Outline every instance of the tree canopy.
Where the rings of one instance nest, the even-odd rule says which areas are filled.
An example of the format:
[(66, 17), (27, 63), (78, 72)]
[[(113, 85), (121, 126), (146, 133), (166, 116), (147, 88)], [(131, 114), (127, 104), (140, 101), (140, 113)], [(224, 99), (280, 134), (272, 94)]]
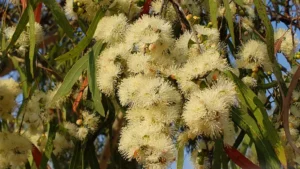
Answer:
[(50, 169), (70, 168), (131, 169), (136, 168), (159, 169), (168, 168), (175, 161), (177, 169), (187, 168), (184, 164), (184, 153), (188, 154), (195, 168), (222, 169), (230, 168), (259, 169), (300, 168), (300, 93), (299, 80), (300, 76), (298, 44), (298, 37), (300, 25), (300, 2), (296, 0), (147, 0), (0, 0), (1, 27), (0, 46), (0, 169), (26, 168)]

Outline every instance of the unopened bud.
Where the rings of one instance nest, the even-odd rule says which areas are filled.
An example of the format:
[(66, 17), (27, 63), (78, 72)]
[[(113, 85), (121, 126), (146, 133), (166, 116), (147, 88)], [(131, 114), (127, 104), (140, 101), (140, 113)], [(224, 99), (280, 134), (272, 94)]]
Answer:
[(192, 17), (191, 13), (190, 15), (189, 13), (186, 17), (187, 20), (190, 20)]
[(156, 44), (150, 44), (149, 47), (149, 51), (151, 51), (155, 50), (156, 46)]
[(76, 122), (76, 124), (80, 126), (81, 124), (82, 126), (82, 119), (78, 119)]

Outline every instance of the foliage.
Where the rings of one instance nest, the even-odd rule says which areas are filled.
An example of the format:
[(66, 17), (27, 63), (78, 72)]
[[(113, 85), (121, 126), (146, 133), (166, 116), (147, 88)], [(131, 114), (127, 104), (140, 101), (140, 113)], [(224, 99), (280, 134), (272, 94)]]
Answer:
[[(0, 168), (55, 168), (101, 168), (168, 168), (175, 160), (177, 169), (184, 168), (184, 156), (187, 152), (195, 168), (297, 168), (300, 163), (299, 149), (300, 109), (299, 65), (300, 53), (296, 51), (299, 43), (296, 34), (299, 28), (299, 2), (287, 0), (274, 1), (246, 0), (107, 0), (0, 0), (1, 27), (0, 42), (0, 150)], [(278, 23), (287, 27), (277, 28)]]

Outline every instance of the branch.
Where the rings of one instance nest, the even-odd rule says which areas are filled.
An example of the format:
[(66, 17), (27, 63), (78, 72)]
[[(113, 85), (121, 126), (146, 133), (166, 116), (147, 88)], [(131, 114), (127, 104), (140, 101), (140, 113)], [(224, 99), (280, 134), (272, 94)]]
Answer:
[(88, 78), (86, 77), (81, 85), (79, 92), (73, 104), (72, 108), (73, 112), (77, 114), (77, 109), (80, 101), (83, 95), (83, 93), (85, 89), (88, 85)]
[(100, 165), (100, 169), (107, 169), (108, 164), (108, 160), (109, 161), (113, 151), (116, 146), (119, 139), (121, 128), (124, 120), (124, 116), (122, 111), (120, 111), (117, 116), (113, 124), (112, 130), (112, 134), (111, 138), (109, 135), (105, 144), (101, 158)]
[(298, 68), (293, 77), (289, 87), (288, 92), (285, 98), (283, 95), (282, 99), (283, 97), (282, 113), (282, 117), (283, 125), (286, 136), (288, 142), (295, 151), (296, 152), (299, 154), (300, 154), (300, 150), (298, 148), (293, 142), (289, 128), (289, 113), (291, 102), (292, 94), (297, 85), (298, 81), (300, 77), (300, 66), (298, 66)]

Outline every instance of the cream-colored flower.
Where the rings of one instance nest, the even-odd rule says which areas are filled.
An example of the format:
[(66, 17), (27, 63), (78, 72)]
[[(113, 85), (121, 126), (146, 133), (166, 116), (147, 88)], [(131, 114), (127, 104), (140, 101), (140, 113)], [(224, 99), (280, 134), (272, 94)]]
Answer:
[(248, 76), (244, 77), (243, 76), (242, 81), (249, 87), (256, 87), (257, 85), (257, 80), (252, 77)]
[(0, 79), (0, 117), (3, 119), (11, 119), (12, 117), (12, 112), (16, 106), (17, 105), (15, 100), (18, 94), (20, 94), (20, 91), (19, 84), (12, 79)]
[[(5, 165), (0, 167), (10, 167), (14, 168), (15, 167), (19, 167), (23, 166), (26, 162), (29, 156), (32, 146), (32, 145), (28, 139), (16, 133), (12, 133), (0, 132), (0, 159), (5, 159), (6, 161)], [(1, 165), (1, 160), (0, 163)]]
[[(277, 29), (274, 34), (274, 39), (275, 41), (278, 40), (282, 37), (283, 37), (282, 40), (280, 47), (280, 51), (288, 57), (293, 57), (294, 52), (295, 54), (295, 50), (296, 46), (293, 45), (293, 39), (292, 35), (291, 30)], [(296, 36), (296, 34), (295, 33), (294, 38), (295, 45), (297, 45), (299, 41)]]
[(103, 17), (98, 24), (94, 36), (96, 40), (104, 40), (104, 42), (106, 42), (110, 44), (118, 43), (124, 41), (124, 37), (126, 32), (127, 24), (127, 19), (125, 15), (123, 14), (118, 14), (120, 15), (107, 16)]
[(269, 60), (266, 44), (260, 41), (254, 40), (250, 40), (246, 43), (245, 43), (241, 50), (239, 54), (240, 56), (240, 58), (236, 60), (237, 64), (238, 67), (241, 68), (251, 69), (259, 67), (264, 67), (262, 68), (266, 71), (268, 71), (272, 70), (271, 63)]

